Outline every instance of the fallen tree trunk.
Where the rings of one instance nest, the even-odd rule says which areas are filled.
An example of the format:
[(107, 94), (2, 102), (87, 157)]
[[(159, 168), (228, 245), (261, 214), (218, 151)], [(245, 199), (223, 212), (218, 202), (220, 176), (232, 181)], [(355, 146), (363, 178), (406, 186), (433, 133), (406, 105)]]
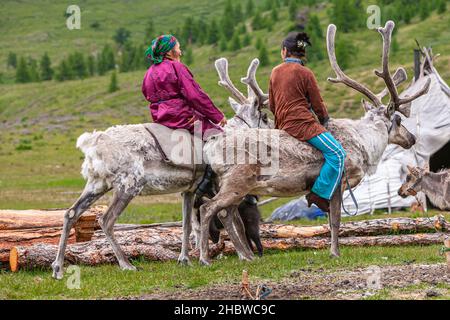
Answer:
[[(65, 210), (39, 211), (41, 210), (23, 210), (19, 211), (9, 210), (0, 210), (0, 264), (9, 262), (10, 252), (10, 248), (17, 246), (30, 246), (36, 244), (58, 244), (62, 230), (63, 221)], [(69, 243), (82, 242), (91, 240), (98, 223), (97, 222), (98, 217), (104, 212), (106, 206), (97, 206), (89, 210), (83, 214), (70, 232)]]
[[(49, 228), (62, 227), (63, 223), (64, 215), (66, 211), (64, 208), (60, 210), (0, 210), (0, 230), (19, 230), (26, 229)], [(100, 216), (106, 210), (106, 206), (96, 206), (89, 209), (82, 216)], [(99, 227), (97, 224), (96, 226), (97, 230)]]
[[(176, 260), (181, 247), (181, 239), (182, 233), (180, 228), (175, 229), (158, 227), (135, 230), (116, 231), (116, 239), (129, 258), (135, 258), (142, 257), (149, 260), (165, 261), (170, 260)], [(116, 261), (114, 254), (106, 238), (96, 233), (96, 239), (85, 243), (68, 245), (64, 259), (71, 264), (96, 265), (112, 263)], [(425, 245), (442, 243), (446, 233), (389, 235), (377, 236), (355, 237), (340, 238), (340, 244), (344, 246), (372, 246), (379, 245), (386, 246), (409, 245)], [(10, 265), (12, 271), (39, 267), (46, 268), (50, 266), (56, 256), (57, 245), (38, 244), (30, 247), (16, 247), (11, 250)], [(262, 238), (262, 244), (265, 249), (287, 250), (297, 248), (305, 248), (320, 249), (327, 248), (330, 244), (329, 238), (314, 237), (308, 238), (278, 238), (272, 239)], [(215, 256), (222, 251), (227, 255), (235, 252), (233, 245), (228, 240), (220, 244), (211, 246), (211, 256)], [(194, 257), (198, 257), (198, 250), (192, 250), (190, 254)]]
[[(358, 236), (366, 236), (387, 234), (400, 233), (412, 233), (427, 232), (446, 231), (450, 230), (450, 224), (445, 220), (443, 216), (439, 215), (431, 218), (419, 218), (415, 219), (407, 218), (395, 218), (377, 219), (349, 222), (342, 223), (339, 230), (339, 237)], [(276, 224), (261, 224), (261, 237), (266, 238), (284, 238), (330, 236), (330, 229), (328, 224), (317, 226), (299, 226)]]

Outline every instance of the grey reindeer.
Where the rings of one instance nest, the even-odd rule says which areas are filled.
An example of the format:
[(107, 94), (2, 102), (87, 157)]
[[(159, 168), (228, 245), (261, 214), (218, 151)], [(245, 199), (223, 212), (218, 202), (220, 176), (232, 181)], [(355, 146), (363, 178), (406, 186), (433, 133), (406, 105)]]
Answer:
[[(82, 214), (97, 200), (106, 193), (113, 190), (112, 200), (107, 210), (101, 219), (100, 225), (112, 247), (121, 269), (126, 270), (137, 270), (134, 266), (130, 263), (118, 244), (114, 236), (114, 223), (133, 198), (139, 195), (156, 195), (182, 192), (183, 200), (183, 231), (182, 248), (178, 261), (188, 265), (189, 238), (191, 231), (191, 217), (195, 188), (204, 172), (204, 163), (195, 166), (195, 170), (191, 163), (166, 162), (154, 139), (147, 129), (152, 131), (166, 155), (170, 155), (176, 145), (171, 139), (172, 129), (153, 123), (142, 124), (113, 126), (104, 131), (96, 131), (82, 134), (77, 141), (77, 147), (84, 153), (85, 157), (82, 167), (82, 174), (87, 182), (81, 195), (65, 214), (63, 228), (57, 255), (52, 265), (53, 272), (52, 276), (57, 279), (62, 279), (63, 275), (64, 255), (70, 230)], [(230, 97), (229, 101), (235, 113), (234, 117), (230, 119), (224, 129), (228, 131), (234, 128), (247, 127), (273, 128), (273, 122), (264, 111), (262, 102), (249, 87), (247, 98), (233, 85), (228, 74), (228, 61), (222, 57), (214, 63), (220, 79), (219, 84), (230, 92), (234, 99)], [(250, 63), (246, 79), (260, 91), (256, 78), (256, 71), (259, 64), (258, 58)], [(239, 240), (239, 234), (229, 231), (230, 237), (237, 246), (245, 241), (245, 236)], [(176, 131), (189, 141), (194, 138), (189, 133)]]
[[(226, 217), (228, 212), (236, 212), (236, 207), (246, 194), (283, 197), (302, 195), (308, 191), (317, 177), (323, 162), (321, 153), (308, 144), (299, 141), (282, 130), (268, 129), (241, 129), (233, 132), (215, 136), (208, 140), (204, 147), (207, 162), (211, 164), (216, 176), (219, 191), (214, 198), (200, 207), (201, 223), (200, 263), (210, 265), (208, 250), (208, 227), (211, 219), (216, 215)], [(387, 89), (377, 95), (361, 84), (350, 78), (340, 68), (335, 57), (335, 40), (336, 26), (331, 24), (327, 31), (327, 47), (329, 60), (337, 78), (327, 79), (334, 83), (342, 83), (366, 96), (370, 102), (363, 102), (366, 113), (360, 120), (342, 119), (330, 119), (328, 129), (340, 142), (347, 152), (345, 167), (351, 187), (355, 187), (366, 174), (373, 174), (387, 145), (396, 144), (408, 149), (415, 144), (415, 138), (401, 123), (401, 117), (394, 112), (398, 111), (408, 117), (412, 101), (427, 92), (430, 84), (429, 80), (420, 91), (407, 98), (400, 98), (396, 86), (406, 78), (406, 72), (402, 67), (392, 77), (389, 71), (389, 53), (392, 33), (395, 23), (389, 20), (383, 28), (377, 28), (383, 39), (382, 71), (375, 70), (375, 74), (384, 80)], [(278, 147), (278, 171), (271, 175), (262, 175), (262, 163), (230, 163), (223, 161), (222, 155), (225, 150), (229, 153), (238, 153), (225, 141), (250, 141), (256, 137), (254, 144), (266, 144), (273, 151)], [(339, 257), (338, 235), (340, 222), (343, 183), (331, 200), (329, 219), (331, 230), (331, 256)], [(240, 254), (246, 260), (253, 260), (253, 254), (247, 246)], [(389, 92), (391, 101), (385, 106), (380, 99)], [(248, 150), (248, 158), (259, 157)]]
[(408, 173), (405, 181), (399, 189), (398, 194), (405, 199), (408, 196), (416, 196), (418, 192), (423, 192), (430, 200), (432, 204), (442, 210), (450, 210), (450, 170), (443, 170), (436, 173), (429, 171), (428, 167), (420, 168), (422, 167), (412, 167), (408, 165)]

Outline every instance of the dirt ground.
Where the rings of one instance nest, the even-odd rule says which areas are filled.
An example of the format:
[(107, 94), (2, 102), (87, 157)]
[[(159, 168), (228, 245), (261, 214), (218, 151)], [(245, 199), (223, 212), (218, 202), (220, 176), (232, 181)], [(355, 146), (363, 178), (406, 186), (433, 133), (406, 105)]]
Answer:
[[(252, 282), (250, 274), (250, 292), (254, 294), (258, 285), (264, 284), (273, 291), (266, 298), (269, 299), (360, 299), (369, 298), (377, 294), (390, 299), (425, 299), (437, 297), (444, 298), (450, 297), (450, 274), (447, 270), (446, 264), (420, 265), (416, 264), (375, 267), (333, 271), (304, 269), (293, 272), (285, 278), (279, 281), (262, 281)], [(179, 290), (169, 292), (158, 290), (151, 294), (135, 297), (129, 297), (120, 299), (189, 299), (247, 299), (240, 294), (240, 283), (231, 283), (205, 287), (198, 289), (188, 289), (180, 286)]]

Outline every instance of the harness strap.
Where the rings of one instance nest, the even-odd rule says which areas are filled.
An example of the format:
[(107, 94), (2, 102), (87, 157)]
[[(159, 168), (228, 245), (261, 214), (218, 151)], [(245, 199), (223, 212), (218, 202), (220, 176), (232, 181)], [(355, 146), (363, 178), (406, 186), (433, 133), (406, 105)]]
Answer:
[[(175, 164), (169, 159), (164, 151), (161, 146), (158, 139), (150, 129), (144, 125), (143, 126), (146, 130), (153, 138), (155, 142), (156, 146), (158, 150), (161, 154), (165, 163), (175, 166)], [(191, 157), (193, 166), (192, 170), (193, 174), (190, 185), (188, 189), (191, 189), (195, 182), (196, 178), (197, 170), (197, 166), (195, 163), (195, 155), (194, 138), (195, 137), (191, 136)]]
[(161, 146), (157, 138), (154, 134), (149, 128), (144, 125), (143, 126), (147, 132), (151, 135), (155, 142), (156, 146), (158, 150), (161, 154), (163, 156), (163, 160), (167, 163), (169, 164), (173, 164), (172, 162), (167, 156)]
[(341, 195), (342, 207), (343, 211), (348, 215), (352, 216), (356, 216), (357, 215), (359, 210), (359, 206), (355, 196), (351, 188), (346, 170), (344, 168), (345, 182), (347, 185), (347, 189), (349, 192), (353, 202), (356, 208), (356, 210), (354, 213), (350, 213), (345, 207), (343, 203), (343, 199), (342, 190), (343, 189), (339, 188), (339, 191)]

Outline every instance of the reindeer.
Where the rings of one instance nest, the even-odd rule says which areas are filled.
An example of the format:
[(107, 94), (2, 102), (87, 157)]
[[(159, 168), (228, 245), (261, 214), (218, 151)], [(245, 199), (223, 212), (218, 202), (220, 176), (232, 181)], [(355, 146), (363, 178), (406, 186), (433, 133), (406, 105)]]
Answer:
[[(212, 218), (217, 214), (221, 219), (236, 213), (236, 206), (246, 194), (283, 197), (302, 195), (310, 189), (318, 175), (323, 162), (321, 153), (308, 144), (299, 141), (282, 130), (266, 129), (241, 129), (209, 138), (204, 147), (206, 161), (211, 164), (214, 171), (217, 175), (217, 183), (219, 190), (216, 196), (200, 207), (201, 222), (200, 263), (206, 265), (210, 264), (208, 252), (208, 227)], [(328, 129), (340, 142), (346, 151), (345, 170), (349, 178), (349, 185), (354, 188), (366, 174), (373, 174), (387, 145), (396, 144), (408, 149), (415, 144), (415, 138), (401, 123), (401, 117), (394, 112), (398, 111), (408, 117), (412, 101), (428, 91), (430, 81), (428, 81), (420, 91), (410, 97), (400, 98), (396, 86), (407, 77), (404, 68), (399, 69), (393, 78), (389, 71), (389, 52), (394, 22), (388, 21), (384, 28), (377, 29), (383, 40), (382, 71), (375, 70), (375, 74), (384, 80), (387, 89), (377, 95), (361, 84), (347, 76), (338, 65), (335, 54), (335, 40), (336, 26), (331, 24), (327, 31), (327, 48), (330, 64), (337, 77), (327, 79), (334, 83), (342, 83), (366, 96), (370, 102), (362, 101), (366, 113), (360, 120), (342, 119), (330, 119)], [(238, 152), (227, 141), (235, 141), (250, 140), (256, 136), (256, 143), (265, 143), (279, 154), (279, 167), (276, 173), (271, 175), (261, 175), (263, 167), (260, 163), (231, 164), (225, 163), (222, 158), (224, 152)], [(331, 230), (331, 257), (339, 257), (338, 234), (340, 223), (340, 214), (343, 183), (331, 200), (329, 219)], [(245, 250), (239, 254), (246, 260), (253, 260), (253, 253), (244, 244)], [(249, 84), (260, 100), (266, 99), (260, 89), (250, 82)], [(389, 92), (390, 98), (388, 105), (384, 105), (380, 99)], [(247, 151), (249, 159), (259, 156)], [(271, 136), (278, 137), (272, 141)], [(233, 228), (227, 228), (228, 233)]]
[(430, 172), (428, 167), (423, 168), (419, 167), (412, 167), (408, 165), (407, 168), (409, 172), (406, 177), (406, 180), (398, 190), (398, 195), (404, 198), (408, 196), (416, 196), (418, 192), (423, 192), (430, 200), (432, 204), (442, 210), (450, 210), (450, 170), (443, 170), (437, 173)]
[[(59, 279), (63, 277), (64, 254), (70, 230), (82, 214), (97, 200), (109, 191), (113, 190), (113, 197), (110, 206), (100, 220), (100, 225), (111, 245), (122, 270), (137, 270), (134, 266), (128, 261), (114, 237), (113, 227), (117, 219), (133, 198), (139, 195), (155, 195), (182, 192), (183, 200), (183, 231), (182, 248), (178, 261), (183, 264), (189, 264), (188, 250), (191, 227), (191, 215), (196, 184), (203, 174), (204, 170), (204, 163), (194, 166), (178, 165), (165, 161), (156, 141), (160, 137), (163, 141), (159, 141), (159, 147), (176, 143), (169, 140), (173, 130), (153, 123), (143, 124), (115, 126), (103, 131), (85, 133), (78, 138), (77, 145), (86, 156), (82, 166), (82, 174), (87, 181), (84, 189), (79, 199), (65, 212), (63, 229), (56, 258), (52, 265), (54, 279)], [(225, 131), (241, 127), (250, 127), (269, 128), (273, 127), (273, 122), (261, 108), (260, 102), (249, 87), (247, 97), (238, 91), (231, 81), (228, 74), (228, 61), (223, 58), (216, 61), (215, 65), (220, 79), (219, 84), (229, 91), (235, 99), (230, 97), (229, 101), (235, 113), (234, 117), (228, 121)], [(247, 76), (256, 83), (255, 75), (259, 62), (256, 58), (250, 65)], [(240, 234), (229, 231), (230, 238), (238, 246), (245, 241), (245, 236), (238, 238)], [(191, 135), (186, 132), (187, 137), (191, 140)], [(154, 131), (152, 135), (146, 129)]]

